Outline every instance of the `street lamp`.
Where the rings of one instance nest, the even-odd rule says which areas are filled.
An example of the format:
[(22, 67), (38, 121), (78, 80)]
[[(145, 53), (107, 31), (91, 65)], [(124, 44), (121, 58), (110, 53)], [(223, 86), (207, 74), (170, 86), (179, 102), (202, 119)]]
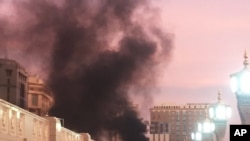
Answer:
[(244, 60), (243, 65), (244, 63), (244, 68), (240, 71), (236, 73), (231, 74), (230, 76), (231, 80), (230, 79), (231, 87), (232, 91), (236, 94), (237, 100), (237, 105), (240, 116), (240, 117), (242, 124), (250, 124), (250, 86), (250, 71), (248, 65), (249, 65), (248, 58), (246, 51), (245, 50), (244, 56)]
[(192, 132), (191, 135), (191, 139), (194, 141), (201, 141), (202, 139), (202, 133), (197, 131), (198, 132)]
[(197, 128), (197, 131), (196, 132), (192, 132), (191, 135), (191, 139), (195, 141), (206, 140), (211, 138), (215, 129), (215, 125), (208, 117), (207, 110), (206, 113), (206, 119), (204, 121), (200, 122), (198, 122), (196, 130)]
[(198, 123), (198, 132), (205, 133), (205, 134), (212, 133), (215, 129), (215, 125), (212, 121), (207, 118), (208, 119), (206, 119), (202, 122)]
[(216, 141), (222, 141), (225, 135), (226, 128), (227, 126), (227, 122), (228, 120), (231, 116), (232, 111), (230, 106), (223, 104), (221, 100), (221, 94), (222, 93), (218, 92), (218, 102), (210, 106), (209, 111), (209, 116), (213, 121), (215, 124), (215, 129)]

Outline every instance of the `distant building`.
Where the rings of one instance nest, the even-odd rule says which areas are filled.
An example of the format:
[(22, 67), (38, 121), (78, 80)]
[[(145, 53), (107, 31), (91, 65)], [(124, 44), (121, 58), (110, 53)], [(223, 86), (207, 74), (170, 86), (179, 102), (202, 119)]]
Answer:
[(27, 97), (27, 73), (23, 67), (15, 61), (13, 60), (0, 58), (0, 98), (5, 100), (22, 108), (26, 109), (27, 107), (27, 101), (26, 103)]
[(190, 141), (191, 139), (191, 133), (195, 131), (195, 126), (198, 124), (196, 123), (205, 119), (207, 115), (206, 111), (210, 104), (206, 103), (188, 103), (190, 104), (182, 105), (168, 105), (154, 106), (154, 107), (150, 109), (150, 141)]
[(48, 112), (52, 106), (54, 102), (54, 101), (52, 93), (48, 87), (41, 78), (40, 79), (37, 75), (33, 75), (28, 77), (28, 110), (31, 112), (41, 116), (45, 116)]

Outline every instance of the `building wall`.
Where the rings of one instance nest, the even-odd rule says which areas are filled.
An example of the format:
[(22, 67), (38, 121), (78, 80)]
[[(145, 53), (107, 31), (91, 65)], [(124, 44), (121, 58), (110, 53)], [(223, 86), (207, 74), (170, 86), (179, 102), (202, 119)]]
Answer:
[[(52, 106), (54, 102), (53, 98), (52, 93), (47, 86), (37, 75), (31, 76), (28, 77), (28, 74), (22, 66), (15, 61), (13, 60), (0, 58), (0, 98), (5, 100), (9, 102), (22, 108), (27, 109), (32, 112), (42, 116), (46, 115), (49, 110)], [(35, 105), (31, 102), (34, 102), (33, 98), (37, 98), (37, 104)]]
[[(206, 103), (189, 103), (191, 104), (181, 105), (168, 105), (154, 106), (154, 107), (150, 109), (150, 132), (151, 136), (152, 136), (150, 141), (159, 141), (163, 139), (159, 139), (157, 138), (161, 138), (160, 135), (169, 134), (169, 138), (167, 138), (171, 141), (178, 141), (191, 140), (191, 132), (195, 131), (196, 126), (197, 122), (204, 120), (206, 117), (206, 111), (210, 104)], [(154, 136), (154, 140), (152, 140), (153, 138), (152, 137)]]
[(59, 119), (55, 117), (41, 117), (35, 114), (31, 113), (8, 102), (1, 99), (0, 100), (0, 141), (92, 141), (92, 140), (88, 133), (77, 133), (63, 127), (62, 127), (61, 123)]
[(169, 137), (170, 137), (169, 133), (163, 133), (159, 134), (155, 133), (157, 134), (150, 134), (149, 140), (152, 141), (169, 141), (170, 140)]
[(38, 141), (48, 141), (48, 124), (49, 124), (47, 120), (36, 115), (30, 113), (18, 107), (6, 102), (7, 101), (0, 100), (0, 130), (0, 140), (7, 141), (22, 141), (26, 140), (27, 141), (31, 140)]
[(26, 100), (27, 96), (27, 73), (23, 67), (19, 65), (16, 61), (7, 59), (4, 59), (0, 58), (0, 98), (10, 102), (11, 103), (19, 106), (25, 109), (27, 108), (27, 104)]
[(28, 79), (28, 109), (29, 111), (41, 116), (45, 116), (48, 112), (49, 110), (52, 106), (54, 102), (54, 101), (52, 93), (48, 87), (41, 78), (40, 78), (36, 75), (32, 76), (29, 76)]

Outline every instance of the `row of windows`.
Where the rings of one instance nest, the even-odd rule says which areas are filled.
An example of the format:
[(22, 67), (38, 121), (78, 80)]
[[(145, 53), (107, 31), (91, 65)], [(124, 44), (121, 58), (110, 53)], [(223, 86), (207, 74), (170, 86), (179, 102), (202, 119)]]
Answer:
[(165, 133), (172, 132), (170, 133), (184, 132), (182, 133), (192, 132), (194, 128), (192, 127), (185, 128), (175, 127), (171, 128), (170, 132), (167, 128), (167, 130), (165, 129), (163, 129), (159, 127), (150, 127), (150, 133), (152, 134), (159, 133), (157, 134), (161, 133)]
[[(39, 99), (38, 101), (39, 98), (39, 95), (35, 94), (32, 94), (31, 97), (31, 102), (32, 106), (38, 106)], [(50, 103), (49, 99), (43, 97), (42, 100), (42, 105), (43, 107), (47, 107), (51, 106), (52, 103)]]
[(170, 139), (171, 140), (180, 141), (184, 141), (189, 139), (189, 135), (187, 134), (185, 135), (172, 136), (171, 134)]
[(171, 131), (189, 131), (187, 130), (191, 131), (194, 127), (194, 122), (193, 122), (189, 124), (175, 125), (171, 125)]
[(202, 117), (206, 117), (203, 115), (201, 116), (188, 116), (190, 117), (185, 116), (181, 117), (177, 116), (173, 116), (168, 118), (166, 117), (152, 117), (152, 120), (156, 120), (160, 119), (164, 120), (169, 119), (179, 121), (184, 120), (182, 121), (190, 120), (194, 119), (194, 120)]
[[(19, 79), (25, 82), (26, 82), (27, 78), (25, 75), (20, 72), (18, 74)], [(4, 70), (6, 71), (6, 76), (11, 77), (13, 73), (13, 70), (8, 69)]]
[(168, 108), (166, 109), (172, 108), (176, 109), (177, 108), (182, 108), (179, 106), (154, 106), (154, 108)]
[(185, 131), (180, 132), (178, 131), (174, 133), (177, 135), (188, 135), (190, 133)]
[[(194, 105), (193, 106), (189, 105), (190, 106), (182, 106), (184, 107), (178, 106), (154, 106), (154, 108), (162, 108), (169, 109), (174, 108), (172, 109), (183, 108), (198, 108), (198, 106)], [(199, 106), (199, 108), (208, 108), (208, 106), (206, 105), (203, 107)]]
[[(156, 122), (152, 122), (150, 126), (150, 132), (154, 134), (155, 133), (165, 133), (169, 132), (169, 128), (168, 123), (162, 123)], [(193, 130), (193, 122), (191, 126), (191, 123), (190, 125), (186, 125), (182, 124), (183, 125), (178, 124), (174, 125), (171, 126), (171, 132), (178, 132), (176, 131), (180, 132), (178, 131), (188, 132)]]
[(194, 128), (192, 127), (191, 126), (187, 128), (188, 127), (184, 126), (181, 128), (177, 126), (172, 126), (171, 130), (174, 131), (184, 130), (182, 131), (190, 130), (190, 131)]
[(181, 111), (179, 112), (173, 111), (171, 112), (153, 112), (151, 113), (151, 117), (153, 120), (156, 119), (166, 119), (167, 117), (171, 117), (176, 119), (179, 120), (182, 118), (182, 119), (186, 119), (187, 117), (194, 116), (200, 116), (205, 115), (205, 111)]
[(20, 72), (18, 74), (20, 80), (22, 80), (22, 81), (26, 82), (27, 78), (25, 75)]
[(154, 133), (152, 134), (157, 133), (165, 133), (169, 132), (169, 128), (168, 123), (153, 122), (152, 122), (150, 126), (150, 133)]
[(162, 114), (166, 114), (179, 115), (194, 114), (199, 114), (200, 113), (201, 114), (206, 112), (204, 111), (205, 109), (202, 110), (198, 110), (184, 111), (153, 111), (150, 113), (154, 113), (158, 114), (156, 113)]

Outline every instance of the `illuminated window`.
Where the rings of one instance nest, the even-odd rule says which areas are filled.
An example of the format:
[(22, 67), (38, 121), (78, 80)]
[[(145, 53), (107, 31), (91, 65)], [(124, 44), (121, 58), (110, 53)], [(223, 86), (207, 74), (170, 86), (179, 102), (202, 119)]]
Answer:
[(152, 119), (155, 119), (155, 115), (153, 111), (152, 114)]

